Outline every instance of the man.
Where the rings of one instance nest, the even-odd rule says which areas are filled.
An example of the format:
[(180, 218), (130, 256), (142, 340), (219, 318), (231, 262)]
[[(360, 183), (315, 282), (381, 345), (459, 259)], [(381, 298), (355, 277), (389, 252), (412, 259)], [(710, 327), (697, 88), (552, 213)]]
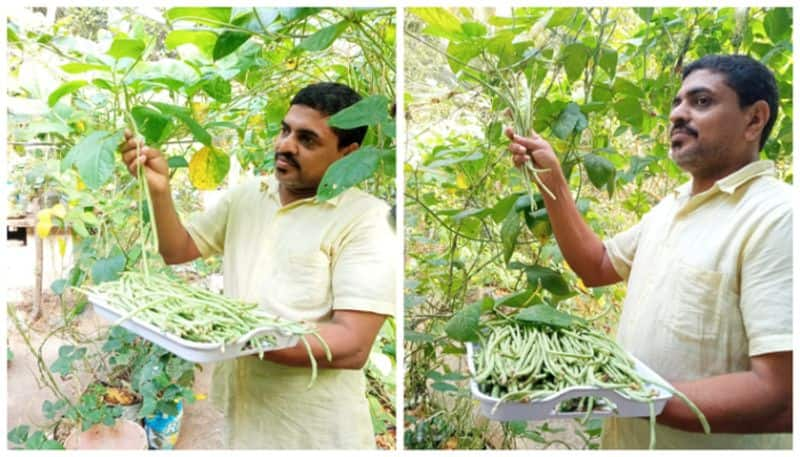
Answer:
[[(628, 293), (623, 306), (617, 337), (622, 346), (666, 378), (696, 404), (709, 421), (712, 433), (705, 436), (695, 415), (680, 399), (672, 398), (658, 417), (656, 446), (666, 448), (790, 448), (792, 424), (792, 223), (790, 186), (776, 179), (773, 163), (758, 158), (777, 116), (778, 98), (774, 75), (762, 65), (746, 56), (706, 56), (684, 68), (682, 86), (674, 99), (671, 114), (671, 158), (693, 179), (668, 195), (632, 228), (603, 243), (582, 220), (572, 200), (566, 180), (551, 146), (536, 134), (527, 139), (506, 131), (513, 141), (509, 147), (517, 167), (532, 159), (537, 167), (551, 170), (538, 176), (555, 195), (556, 200), (543, 193), (553, 230), (565, 259), (588, 286), (602, 286), (626, 280)], [(601, 446), (608, 448), (647, 448), (649, 436), (647, 420), (613, 418), (605, 422)]]
[(351, 88), (334, 82), (309, 85), (294, 96), (275, 143), (275, 172), (273, 176), (253, 178), (229, 190), (215, 207), (191, 218), (185, 227), (178, 218), (170, 193), (167, 162), (159, 151), (143, 146), (137, 160), (137, 142), (129, 136), (121, 148), (124, 161), (135, 176), (139, 162), (143, 166), (152, 197), (158, 232), (160, 253), (169, 265), (223, 253), (224, 294), (262, 305), (266, 310), (284, 318), (314, 322), (332, 352), (332, 362), (327, 362), (322, 346), (311, 337), (313, 355), (322, 369), (312, 387), (308, 389), (310, 360), (301, 342), (296, 347), (264, 353), (264, 359), (244, 357), (221, 363), (214, 372), (212, 398), (225, 414), (224, 441), (231, 448), (375, 448), (363, 370), (373, 342), (386, 316), (394, 312), (394, 235), (387, 221), (388, 205), (354, 187), (323, 203), (315, 201), (318, 186), (329, 165), (360, 147), (367, 127), (348, 130), (332, 129), (327, 123), (328, 117), (361, 99)]

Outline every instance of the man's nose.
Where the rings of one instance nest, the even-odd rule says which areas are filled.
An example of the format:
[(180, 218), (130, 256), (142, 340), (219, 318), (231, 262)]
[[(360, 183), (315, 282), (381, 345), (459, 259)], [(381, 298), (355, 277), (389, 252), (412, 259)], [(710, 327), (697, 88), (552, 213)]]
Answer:
[(672, 125), (687, 124), (689, 120), (689, 113), (685, 102), (681, 100), (681, 102), (673, 106), (669, 116), (669, 119)]
[(296, 154), (297, 150), (297, 142), (293, 134), (290, 133), (286, 135), (280, 135), (276, 137), (275, 144), (275, 148), (276, 152)]

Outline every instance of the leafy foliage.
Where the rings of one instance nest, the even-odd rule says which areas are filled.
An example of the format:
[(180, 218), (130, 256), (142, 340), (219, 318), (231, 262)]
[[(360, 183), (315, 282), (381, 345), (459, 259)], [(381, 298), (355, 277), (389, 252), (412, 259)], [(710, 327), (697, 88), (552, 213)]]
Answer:
[(409, 8), (406, 20), (406, 93), (408, 149), (406, 171), (406, 359), (405, 392), (407, 419), (406, 445), (410, 448), (510, 448), (525, 440), (545, 448), (553, 444), (597, 448), (599, 421), (579, 425), (571, 437), (545, 424), (504, 423), (500, 439), (475, 420), (467, 383), (455, 381), (445, 387), (428, 373), (466, 373), (462, 342), (473, 340), (484, 315), (492, 312), (559, 326), (559, 309), (574, 315), (601, 316), (592, 323), (608, 331), (613, 328), (624, 293), (624, 286), (587, 289), (566, 265), (556, 243), (540, 194), (527, 195), (524, 176), (512, 167), (503, 128), (509, 126), (526, 135), (533, 129), (551, 143), (562, 165), (578, 209), (593, 230), (603, 239), (630, 227), (664, 195), (687, 178), (670, 160), (667, 149), (670, 104), (681, 83), (681, 70), (686, 63), (710, 53), (744, 53), (760, 60), (776, 73), (780, 94), (780, 113), (762, 156), (775, 161), (781, 177), (791, 182), (792, 120), (791, 10), (786, 8), (475, 8)]
[[(368, 118), (349, 120), (369, 127), (364, 147), (326, 177), (326, 199), (356, 184), (386, 200), (394, 199), (395, 135), (390, 103), (394, 98), (395, 58), (395, 9), (222, 7), (116, 8), (57, 8), (55, 25), (41, 20), (30, 7), (9, 16), (9, 141), (17, 146), (8, 155), (15, 162), (11, 176), (15, 199), (39, 200), (45, 193), (55, 200), (43, 206), (36, 229), (44, 238), (58, 231), (62, 255), (66, 257), (67, 237), (72, 238), (74, 264), (50, 286), (61, 299), (65, 329), (71, 327), (87, 301), (71, 288), (115, 279), (123, 271), (142, 266), (142, 261), (162, 269), (152, 242), (143, 246), (140, 240), (152, 238), (150, 212), (116, 152), (125, 128), (135, 132), (167, 156), (176, 203), (181, 214), (199, 209), (199, 190), (211, 190), (236, 183), (242, 176), (270, 173), (275, 163), (271, 148), (292, 96), (303, 86), (320, 81), (346, 82), (369, 101)], [(194, 368), (138, 342), (124, 342), (118, 334), (101, 355), (111, 355), (111, 367), (96, 364), (98, 353), (64, 353), (53, 370), (67, 377), (82, 361), (100, 374), (110, 367), (115, 377), (128, 380), (143, 398), (142, 414), (174, 410), (176, 400), (193, 398), (189, 389)], [(71, 399), (44, 373), (39, 373), (57, 397), (46, 405), (46, 414), (89, 423), (113, 419), (90, 398)], [(389, 419), (394, 391), (393, 375), (373, 376), (377, 430), (386, 430)]]

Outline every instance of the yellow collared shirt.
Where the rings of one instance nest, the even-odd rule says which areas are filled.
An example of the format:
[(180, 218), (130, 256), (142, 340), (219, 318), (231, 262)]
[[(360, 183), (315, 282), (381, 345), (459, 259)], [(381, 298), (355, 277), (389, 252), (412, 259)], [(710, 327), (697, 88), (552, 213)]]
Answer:
[[(621, 315), (617, 338), (621, 345), (669, 381), (686, 381), (750, 369), (750, 357), (768, 353), (792, 350), (792, 198), (790, 186), (774, 178), (774, 164), (759, 160), (716, 182), (708, 191), (690, 196), (691, 183), (685, 184), (666, 197), (635, 226), (605, 243), (609, 258), (618, 274), (627, 281), (627, 294)], [(672, 449), (735, 448), (791, 448), (791, 434), (713, 434), (691, 433), (656, 425), (657, 447)], [(602, 439), (603, 448), (646, 448), (650, 439), (647, 420), (614, 418), (605, 421)]]
[[(396, 239), (389, 222), (389, 207), (384, 202), (357, 189), (350, 189), (327, 202), (319, 203), (313, 198), (303, 199), (282, 207), (279, 199), (277, 179), (271, 176), (251, 179), (229, 190), (214, 207), (191, 218), (186, 227), (204, 257), (223, 254), (224, 294), (260, 304), (269, 312), (287, 319), (326, 322), (335, 309), (364, 311), (387, 315), (394, 315)], [(362, 370), (323, 369), (311, 390), (307, 390), (310, 368), (284, 366), (252, 357), (242, 357), (218, 364), (214, 373), (212, 398), (225, 414), (224, 441), (231, 448), (291, 449), (335, 449), (374, 448), (373, 432), (365, 390), (365, 377)]]

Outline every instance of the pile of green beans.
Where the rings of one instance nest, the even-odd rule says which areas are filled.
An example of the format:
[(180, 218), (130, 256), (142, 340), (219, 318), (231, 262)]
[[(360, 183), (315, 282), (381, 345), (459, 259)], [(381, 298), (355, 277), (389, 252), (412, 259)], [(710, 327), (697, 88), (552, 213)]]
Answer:
[[(475, 379), (481, 392), (499, 399), (494, 409), (509, 401), (527, 402), (540, 400), (574, 386), (581, 386), (611, 389), (632, 400), (649, 403), (650, 409), (651, 449), (655, 444), (655, 419), (653, 399), (659, 393), (654, 389), (648, 389), (647, 385), (656, 385), (670, 391), (684, 401), (697, 415), (706, 433), (709, 433), (709, 426), (702, 412), (683, 394), (667, 386), (642, 378), (635, 368), (634, 362), (618, 344), (601, 332), (586, 325), (579, 324), (566, 328), (556, 328), (523, 324), (510, 320), (488, 322), (488, 331), (480, 337), (480, 349), (475, 356)], [(605, 403), (597, 402), (594, 397), (585, 397), (561, 404), (562, 411), (586, 411), (583, 421), (587, 421), (595, 407), (607, 407)]]
[[(134, 317), (155, 326), (166, 333), (194, 342), (222, 344), (222, 352), (228, 344), (236, 343), (241, 337), (255, 329), (266, 328), (298, 336), (305, 346), (309, 356), (312, 370), (310, 388), (317, 376), (317, 363), (307, 339), (308, 334), (316, 337), (325, 350), (328, 361), (332, 358), (328, 345), (315, 329), (310, 325), (273, 316), (260, 309), (257, 304), (244, 302), (176, 281), (160, 274), (128, 271), (122, 274), (119, 280), (102, 283), (82, 291), (103, 296), (109, 305), (125, 314), (116, 321), (115, 325)], [(248, 341), (249, 348), (262, 348), (275, 342), (274, 335), (262, 335)], [(263, 359), (263, 350), (258, 355)]]

